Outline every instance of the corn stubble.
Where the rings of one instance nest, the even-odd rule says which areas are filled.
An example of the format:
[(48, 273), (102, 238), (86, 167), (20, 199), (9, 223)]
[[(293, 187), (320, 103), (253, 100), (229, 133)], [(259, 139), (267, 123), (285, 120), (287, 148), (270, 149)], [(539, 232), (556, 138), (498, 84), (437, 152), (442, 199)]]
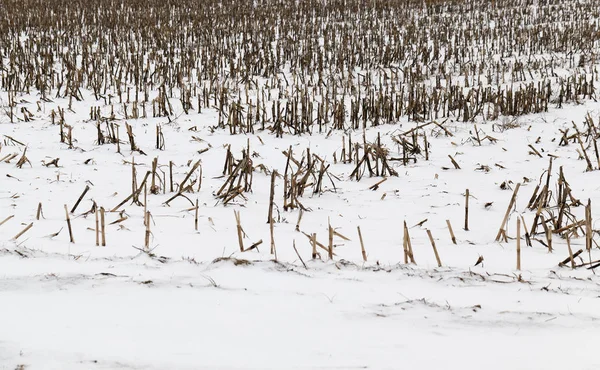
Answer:
[[(398, 168), (429, 160), (431, 137), (454, 137), (447, 121), (469, 122), (547, 112), (549, 108), (594, 98), (599, 76), (596, 66), (598, 23), (593, 17), (600, 11), (599, 2), (544, 2), (534, 9), (517, 0), (486, 2), (415, 0), (365, 2), (360, 0), (241, 1), (181, 0), (177, 2), (126, 0), (118, 7), (111, 0), (2, 1), (0, 11), (11, 16), (0, 19), (0, 87), (9, 97), (1, 112), (12, 123), (33, 121), (35, 115), (19, 103), (19, 94), (39, 91), (39, 104), (65, 98), (67, 106), (51, 110), (49, 118), (63, 146), (77, 151), (77, 122), (66, 122), (65, 113), (89, 91), (95, 101), (89, 112), (89, 121), (95, 125), (95, 145), (114, 145), (116, 154), (126, 151), (146, 158), (146, 152), (138, 146), (131, 121), (147, 117), (160, 118), (167, 124), (177, 120), (175, 100), (186, 115), (214, 108), (219, 118), (211, 131), (222, 130), (234, 136), (265, 132), (277, 137), (339, 134), (342, 148), (330, 157), (304, 149), (287, 148), (281, 152), (287, 162), (283, 171), (255, 163), (249, 140), (239, 156), (228, 145), (223, 168), (223, 183), (213, 195), (224, 207), (244, 203), (252, 191), (254, 173), (260, 171), (271, 177), (268, 207), (270, 251), (277, 259), (274, 233), (279, 199), (284, 212), (299, 211), (295, 229), (308, 237), (312, 259), (321, 259), (318, 247), (334, 260), (334, 237), (349, 241), (327, 222), (328, 245), (317, 241), (317, 233), (300, 231), (302, 216), (311, 210), (301, 202), (306, 193), (314, 195), (338, 191), (339, 178), (328, 170), (339, 161), (354, 167), (348, 180), (361, 181), (365, 176), (379, 178), (369, 189), (376, 192), (389, 177), (399, 177)], [(553, 252), (553, 234), (567, 241), (570, 255), (560, 265), (597, 267), (599, 262), (590, 260), (594, 234), (590, 199), (585, 206), (572, 192), (561, 166), (556, 182), (552, 183), (552, 156), (548, 168), (532, 194), (527, 208), (535, 214), (529, 230), (522, 215), (517, 215), (517, 270), (521, 269), (521, 230), (529, 247), (534, 239)], [(128, 203), (144, 208), (144, 248), (150, 250), (152, 215), (146, 197), (171, 193), (164, 206), (176, 205), (175, 200), (188, 200), (194, 212), (194, 229), (198, 231), (199, 203), (188, 196), (202, 190), (202, 154), (211, 149), (210, 145), (198, 151), (185, 165), (155, 156), (139, 184), (136, 158), (131, 158), (131, 193), (109, 212), (117, 212)], [(600, 170), (598, 144), (600, 126), (589, 115), (581, 127), (574, 123), (556, 138), (560, 146), (572, 146), (589, 171)], [(394, 148), (386, 146), (379, 136), (369, 143), (365, 130), (382, 125), (395, 124), (404, 119), (419, 123), (415, 128), (390, 135)], [(2, 156), (0, 162), (10, 164), (13, 159), (18, 170), (34, 166), (27, 157), (27, 146), (20, 140), (5, 135), (3, 144), (20, 147), (20, 152)], [(105, 207), (94, 204), (96, 246), (106, 246)], [(495, 240), (508, 242), (507, 230), (521, 184), (517, 183)], [(87, 184), (70, 211), (63, 205), (71, 244), (75, 242), (71, 217), (91, 189)], [(570, 240), (584, 235), (590, 262), (575, 264), (582, 251), (571, 252)], [(239, 251), (257, 250), (263, 239), (246, 248), (239, 211), (234, 211)], [(406, 221), (402, 231), (404, 263), (416, 263)], [(477, 146), (496, 144), (498, 140), (474, 125), (472, 141)], [(168, 140), (160, 123), (155, 126), (155, 150), (164, 151)], [(533, 157), (544, 158), (540, 146), (533, 142), (523, 149)], [(465, 191), (464, 230), (469, 231), (469, 189)], [(431, 230), (426, 230), (439, 268), (442, 264)], [(357, 227), (363, 262), (368, 261), (361, 229)], [(491, 127), (499, 132), (516, 127), (513, 121)], [(447, 154), (454, 170), (465, 171), (455, 156)], [(579, 220), (572, 208), (585, 207), (585, 218)], [(453, 244), (458, 244), (449, 218), (446, 223)], [(15, 236), (15, 241), (34, 226), (31, 222)], [(59, 157), (43, 165), (59, 168)], [(183, 169), (185, 175), (179, 183), (174, 170)], [(35, 220), (43, 218), (40, 202)], [(125, 140), (120, 138), (119, 127), (124, 126)], [(294, 243), (293, 248), (305, 268), (305, 264)], [(12, 214), (0, 222), (0, 227), (12, 219)], [(129, 217), (122, 215), (114, 224), (124, 222)], [(27, 32), (27, 42), (18, 41)]]

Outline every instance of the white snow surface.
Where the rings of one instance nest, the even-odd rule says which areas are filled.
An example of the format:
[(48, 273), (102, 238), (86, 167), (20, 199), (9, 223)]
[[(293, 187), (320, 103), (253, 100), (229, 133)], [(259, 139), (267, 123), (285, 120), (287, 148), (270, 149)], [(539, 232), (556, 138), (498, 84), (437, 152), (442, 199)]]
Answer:
[[(598, 205), (600, 171), (585, 172), (586, 162), (579, 159), (575, 144), (558, 146), (559, 129), (582, 125), (586, 113), (598, 121), (600, 104), (593, 102), (515, 119), (519, 127), (499, 130), (506, 117), (498, 122), (478, 122), (478, 128), (499, 141), (480, 146), (472, 140), (474, 124), (448, 121), (445, 125), (455, 136), (434, 135), (429, 128), (430, 160), (404, 166), (393, 163), (400, 176), (390, 178), (375, 191), (367, 189), (381, 178), (348, 179), (354, 165), (333, 162), (333, 152), (341, 152), (341, 134), (276, 138), (268, 132), (235, 136), (208, 128), (216, 123), (215, 110), (180, 116), (170, 124), (165, 118), (131, 120), (138, 145), (148, 156), (131, 153), (125, 143), (118, 154), (114, 145), (96, 146), (96, 124), (87, 121), (88, 104), (76, 103), (65, 119), (74, 126), (75, 149), (59, 143), (59, 128), (50, 124), (49, 111), (57, 105), (68, 105), (59, 99), (34, 111), (35, 121), (13, 124), (0, 120), (1, 156), (24, 152), (24, 147), (5, 140), (5, 134), (26, 144), (30, 164), (17, 169), (14, 161), (0, 163), (0, 221), (14, 214), (0, 229), (0, 369), (147, 369), (599, 369), (600, 361), (595, 351), (600, 315), (600, 279), (590, 270), (561, 268), (557, 264), (568, 256), (566, 242), (555, 236), (553, 253), (536, 241), (528, 248), (522, 240), (522, 271), (515, 270), (515, 224), (520, 213), (530, 226), (534, 214), (525, 208), (549, 161), (529, 154), (531, 143), (545, 155), (554, 154), (553, 184), (561, 165), (575, 196)], [(305, 194), (301, 201), (312, 212), (305, 212), (299, 229), (327, 245), (327, 222), (351, 241), (335, 238), (335, 259), (312, 260), (309, 239), (295, 228), (299, 210), (284, 212), (282, 205), (283, 179), (276, 180), (275, 238), (278, 261), (269, 252), (270, 239), (267, 218), (270, 176), (255, 170), (253, 191), (232, 207), (219, 204), (213, 195), (226, 179), (221, 178), (227, 143), (237, 158), (248, 139), (257, 164), (283, 172), (287, 158), (281, 153), (291, 145), (298, 158), (308, 148), (332, 164), (329, 171), (341, 179), (322, 194)], [(148, 195), (148, 210), (152, 213), (150, 253), (142, 252), (144, 241), (143, 208), (126, 202), (127, 220), (107, 227), (107, 247), (95, 247), (94, 215), (82, 216), (95, 202), (109, 211), (131, 193), (131, 166), (123, 161), (138, 162), (138, 182), (157, 155), (164, 172), (169, 161), (176, 163), (174, 177), (180, 182), (197, 159), (202, 160), (202, 190), (185, 195), (200, 202), (199, 230), (195, 232), (192, 205), (181, 197), (165, 206), (172, 193)], [(494, 241), (513, 191), (499, 188), (505, 180), (513, 188), (522, 182), (515, 209), (510, 212), (507, 244)], [(413, 122), (366, 129), (368, 142), (379, 135), (393, 153), (396, 149), (389, 136), (415, 127)], [(403, 264), (402, 224), (405, 219), (410, 229), (416, 264)], [(69, 243), (64, 206), (70, 209), (88, 183), (91, 188), (72, 217), (75, 243)], [(262, 239), (259, 250), (239, 252), (233, 209), (240, 211), (246, 247)], [(165, 151), (154, 150), (155, 124), (162, 124), (166, 142)], [(466, 188), (471, 191), (469, 232), (462, 229)], [(438, 267), (425, 229), (434, 236), (443, 266)], [(356, 226), (362, 230), (368, 261), (362, 261)], [(452, 245), (445, 220), (451, 221), (459, 243)], [(571, 241), (574, 250), (586, 247), (583, 237)], [(15, 241), (13, 237), (33, 221), (33, 227)], [(455, 171), (447, 156), (452, 155), (462, 168)], [(107, 214), (107, 225), (121, 216), (116, 212)], [(41, 164), (60, 157), (58, 168)], [(36, 220), (37, 203), (42, 203), (43, 218)], [(596, 248), (584, 260), (600, 258)], [(291, 248), (294, 241), (306, 268)], [(482, 165), (490, 166), (489, 172), (476, 170)], [(582, 218), (583, 207), (572, 210)], [(473, 266), (480, 255), (484, 264)], [(594, 221), (600, 215), (592, 206)]]

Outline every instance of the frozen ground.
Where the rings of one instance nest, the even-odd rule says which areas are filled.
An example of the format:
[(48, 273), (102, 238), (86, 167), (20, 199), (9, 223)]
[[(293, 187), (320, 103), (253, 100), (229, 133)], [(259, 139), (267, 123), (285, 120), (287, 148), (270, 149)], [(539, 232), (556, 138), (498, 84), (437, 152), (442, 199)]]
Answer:
[[(371, 369), (529, 370), (600, 369), (600, 358), (596, 352), (600, 315), (600, 239), (600, 102), (598, 0), (396, 1), (50, 0), (0, 1), (0, 91), (0, 370)], [(390, 165), (389, 177), (352, 176), (358, 161), (371, 155), (369, 165), (381, 166), (381, 157)], [(244, 168), (243, 194), (227, 191), (229, 203), (218, 197), (234, 168)], [(97, 210), (106, 210), (106, 244), (99, 247)], [(294, 188), (305, 212), (286, 207)], [(405, 258), (406, 229), (410, 233), (414, 262)], [(517, 235), (517, 220), (534, 233)], [(573, 263), (560, 263), (569, 257), (568, 244), (577, 255)], [(469, 203), (468, 227), (464, 227), (466, 198)], [(521, 266), (517, 269), (517, 244), (521, 247)], [(156, 175), (140, 188), (150, 170)], [(139, 201), (130, 195), (140, 187)], [(495, 237), (503, 226), (506, 238)], [(527, 111), (544, 113), (514, 117)], [(457, 237), (452, 243), (449, 224)]]
[[(66, 121), (74, 125), (74, 150), (59, 142), (59, 126), (50, 124), (49, 111), (54, 106), (67, 104), (58, 100), (36, 111), (34, 122), (0, 123), (1, 155), (18, 154), (10, 163), (0, 162), (0, 221), (15, 215), (0, 227), (0, 369), (134, 369), (265, 368), (472, 369), (598, 369), (600, 362), (594, 351), (600, 309), (598, 279), (592, 270), (560, 268), (557, 264), (568, 256), (566, 242), (555, 236), (553, 254), (537, 242), (522, 251), (522, 272), (515, 271), (515, 224), (518, 213), (530, 224), (534, 214), (525, 207), (548, 163), (547, 154), (555, 155), (553, 185), (561, 165), (576, 197), (597, 204), (599, 171), (586, 172), (574, 145), (558, 146), (559, 129), (582, 123), (588, 111), (597, 123), (600, 104), (592, 102), (535, 116), (478, 123), (480, 131), (499, 140), (479, 146), (472, 140), (474, 125), (447, 121), (452, 138), (428, 129), (431, 147), (430, 160), (404, 166), (394, 162), (399, 178), (391, 177), (375, 191), (367, 189), (380, 178), (347, 179), (355, 166), (333, 162), (333, 153), (341, 151), (341, 135), (288, 136), (278, 139), (266, 132), (243, 137), (208, 129), (217, 122), (214, 111), (180, 117), (170, 124), (164, 118), (131, 121), (139, 147), (148, 155), (132, 154), (125, 143), (118, 154), (114, 145), (96, 146), (96, 126), (82, 114), (67, 113)], [(330, 172), (340, 178), (321, 195), (305, 194), (301, 201), (311, 212), (305, 212), (299, 228), (327, 245), (327, 221), (351, 241), (335, 238), (335, 261), (312, 260), (309, 240), (295, 229), (299, 211), (282, 211), (282, 179), (276, 180), (275, 238), (278, 262), (272, 261), (267, 213), (270, 177), (256, 169), (252, 193), (235, 205), (224, 207), (212, 195), (223, 183), (224, 144), (230, 144), (237, 159), (249, 139), (254, 163), (283, 172), (286, 158), (281, 152), (291, 146), (298, 157), (308, 148), (331, 163)], [(140, 252), (144, 244), (143, 208), (127, 203), (117, 212), (107, 214), (107, 224), (125, 216), (127, 220), (107, 226), (107, 247), (95, 247), (94, 215), (84, 216), (94, 202), (110, 211), (131, 193), (131, 165), (125, 161), (138, 163), (138, 182), (156, 155), (163, 170), (173, 160), (175, 181), (181, 181), (196, 160), (202, 159), (202, 190), (186, 195), (200, 203), (199, 232), (194, 231), (194, 214), (188, 201), (180, 197), (167, 206), (163, 203), (174, 194), (148, 194), (148, 210), (152, 213), (150, 253)], [(503, 183), (523, 183), (508, 225), (508, 243), (493, 242), (513, 192), (499, 187)], [(414, 127), (414, 122), (366, 130), (368, 142), (380, 136), (397, 157), (391, 136)], [(417, 265), (402, 265), (402, 221), (408, 221)], [(87, 183), (91, 188), (72, 217), (75, 244), (69, 242), (63, 205), (71, 208)], [(240, 210), (246, 246), (263, 239), (258, 251), (239, 252), (233, 209)], [(465, 188), (470, 189), (470, 231), (462, 230)], [(155, 124), (163, 124), (167, 150), (154, 150)], [(433, 231), (443, 266), (438, 267), (425, 230)], [(362, 228), (368, 262), (362, 262), (356, 227)], [(25, 144), (30, 165), (14, 166), (25, 149), (5, 136)], [(452, 222), (459, 243), (451, 244), (446, 219)], [(573, 250), (584, 248), (584, 238), (572, 239)], [(33, 221), (33, 227), (14, 241), (13, 237)], [(529, 143), (543, 154), (543, 158), (530, 154)], [(37, 203), (42, 203), (43, 217), (36, 221)], [(42, 165), (60, 157), (59, 168)], [(453, 170), (449, 154), (462, 166)], [(74, 112), (89, 112), (83, 102)], [(292, 247), (294, 239), (305, 268)], [(482, 265), (474, 266), (479, 256), (485, 257)], [(582, 218), (583, 207), (572, 210)]]

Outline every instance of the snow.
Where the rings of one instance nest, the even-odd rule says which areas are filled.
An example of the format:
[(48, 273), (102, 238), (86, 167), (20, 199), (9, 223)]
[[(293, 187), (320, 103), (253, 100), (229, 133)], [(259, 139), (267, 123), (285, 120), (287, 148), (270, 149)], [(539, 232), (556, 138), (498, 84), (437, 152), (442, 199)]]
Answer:
[[(554, 235), (552, 253), (536, 240), (530, 248), (521, 240), (521, 272), (516, 269), (516, 220), (520, 214), (531, 228), (534, 213), (526, 207), (536, 185), (545, 179), (550, 154), (554, 158), (550, 189), (554, 190), (561, 166), (575, 196), (584, 203), (591, 199), (593, 220), (600, 219), (595, 205), (600, 203), (600, 171), (587, 171), (576, 144), (559, 146), (560, 130), (582, 125), (587, 114), (597, 123), (600, 118), (600, 102), (589, 101), (536, 115), (476, 122), (481, 137), (492, 136), (498, 141), (474, 141), (475, 124), (447, 120), (442, 123), (451, 136), (432, 126), (425, 128), (431, 148), (428, 162), (420, 155), (416, 163), (391, 162), (399, 177), (390, 177), (375, 190), (368, 189), (382, 178), (349, 179), (355, 165), (340, 163), (342, 140), (351, 132), (353, 142), (381, 140), (396, 158), (403, 156), (392, 137), (418, 125), (407, 121), (355, 131), (276, 137), (268, 131), (233, 136), (224, 130), (213, 130), (219, 116), (214, 108), (186, 115), (173, 99), (177, 114), (170, 118), (123, 119), (123, 112), (116, 111), (122, 141), (126, 138), (124, 122), (131, 123), (137, 144), (147, 155), (130, 151), (126, 140), (121, 145), (121, 154), (113, 144), (97, 145), (95, 121), (89, 121), (90, 107), (102, 104), (85, 91), (86, 99), (65, 112), (65, 121), (73, 127), (74, 149), (59, 141), (59, 126), (51, 124), (50, 112), (70, 103), (58, 98), (37, 107), (37, 94), (19, 96), (20, 105), (34, 114), (30, 122), (10, 123), (5, 115), (0, 115), (0, 158), (17, 154), (10, 162), (0, 161), (0, 224), (0, 273), (0, 369), (439, 369), (599, 369), (600, 361), (594, 349), (600, 318), (600, 279), (593, 270), (558, 266), (569, 255), (566, 241)], [(307, 190), (301, 201), (308, 208), (296, 232), (299, 210), (283, 211), (283, 179), (276, 178), (274, 238), (278, 257), (271, 254), (268, 218), (270, 175), (259, 171), (259, 164), (283, 174), (289, 146), (298, 160), (308, 150), (327, 161), (332, 179), (325, 179), (323, 194)], [(155, 157), (168, 180), (168, 164), (174, 162), (174, 182), (181, 183), (197, 160), (201, 160), (202, 188), (165, 204), (174, 193), (147, 194), (147, 210), (152, 214), (150, 247), (145, 250), (144, 208), (127, 202), (115, 212), (109, 212), (131, 194), (131, 163), (136, 162), (138, 186)], [(223, 167), (228, 144), (236, 159), (249, 142), (255, 169), (252, 190), (226, 207), (214, 196), (224, 182)], [(315, 260), (307, 234), (317, 233), (317, 240), (327, 246), (328, 225), (351, 240), (335, 237), (335, 258), (329, 261), (325, 251)], [(95, 214), (87, 214), (94, 202), (107, 210), (106, 247), (95, 246)], [(522, 185), (506, 226), (508, 242), (494, 241), (516, 185)], [(403, 264), (403, 221), (409, 228), (416, 264)], [(245, 248), (262, 240), (257, 249), (240, 253), (233, 210), (240, 211)], [(91, 187), (71, 217), (74, 243), (69, 242), (64, 206), (71, 209), (86, 186)], [(165, 138), (165, 150), (155, 149), (155, 125), (161, 125)], [(470, 189), (469, 230), (463, 230), (465, 193)], [(596, 248), (583, 254), (577, 263), (600, 259)], [(433, 235), (443, 267), (438, 265), (426, 231)], [(368, 260), (362, 260), (357, 228), (361, 228)], [(582, 235), (571, 240), (573, 251), (586, 248)], [(199, 231), (194, 228), (194, 201), (199, 201)], [(451, 221), (458, 243), (451, 242), (446, 220)], [(18, 169), (16, 162), (25, 153), (30, 162)], [(584, 206), (570, 209), (581, 220)], [(455, 169), (448, 156), (454, 157), (462, 169)], [(36, 219), (38, 203), (42, 205), (42, 218)], [(543, 157), (530, 154), (532, 144)], [(0, 106), (5, 104), (6, 94), (0, 92)], [(44, 166), (59, 157), (58, 166)], [(31, 229), (14, 238), (31, 223)], [(189, 179), (197, 180), (198, 170)]]
[[(291, 145), (298, 156), (307, 148), (332, 163), (333, 152), (341, 149), (340, 135), (276, 138), (264, 132), (244, 137), (207, 129), (217, 121), (215, 111), (180, 117), (174, 124), (156, 118), (132, 121), (137, 143), (148, 155), (133, 154), (122, 144), (120, 156), (113, 145), (95, 146), (95, 126), (80, 114), (68, 113), (67, 122), (74, 123), (75, 150), (58, 142), (58, 127), (50, 125), (47, 105), (34, 122), (0, 123), (0, 133), (25, 142), (31, 164), (16, 169), (14, 162), (1, 164), (0, 217), (15, 216), (0, 227), (0, 287), (3, 313), (0, 317), (0, 369), (12, 369), (25, 364), (27, 369), (315, 369), (392, 369), (402, 367), (414, 369), (555, 369), (564, 368), (597, 369), (600, 363), (593, 349), (600, 311), (599, 279), (590, 270), (557, 267), (568, 254), (565, 242), (556, 237), (553, 254), (537, 242), (531, 248), (522, 243), (522, 271), (515, 271), (515, 222), (519, 213), (531, 224), (532, 213), (525, 207), (549, 160), (528, 154), (528, 143), (556, 156), (553, 177), (562, 165), (576, 197), (598, 203), (598, 172), (585, 172), (585, 162), (578, 159), (574, 145), (558, 147), (558, 129), (581, 123), (588, 112), (598, 118), (599, 103), (590, 102), (545, 114), (518, 118), (519, 127), (498, 132), (499, 123), (479, 122), (479, 128), (499, 141), (478, 146), (471, 140), (473, 124), (447, 122), (454, 137), (430, 136), (431, 158), (405, 167), (394, 163), (400, 177), (391, 177), (374, 192), (367, 188), (381, 179), (348, 180), (353, 164), (332, 164), (330, 172), (342, 179), (321, 195), (306, 194), (301, 201), (313, 211), (304, 213), (300, 229), (326, 244), (328, 221), (351, 242), (335, 238), (335, 261), (312, 260), (309, 239), (294, 230), (299, 211), (284, 212), (281, 206), (283, 180), (276, 181), (276, 215), (275, 234), (278, 262), (270, 255), (267, 216), (270, 176), (255, 171), (253, 190), (246, 201), (230, 207), (218, 204), (213, 194), (220, 186), (226, 144), (231, 144), (236, 159), (248, 140), (259, 156), (252, 160), (283, 172), (286, 158), (281, 152)], [(110, 210), (131, 192), (131, 166), (123, 160), (139, 162), (138, 181), (157, 155), (162, 166), (174, 161), (176, 179), (180, 182), (196, 159), (202, 159), (202, 191), (187, 195), (201, 204), (199, 232), (195, 231), (191, 203), (180, 197), (167, 206), (163, 204), (172, 194), (148, 195), (148, 210), (153, 214), (151, 253), (142, 252), (144, 240), (143, 208), (125, 203), (126, 221), (107, 227), (107, 247), (95, 247), (94, 216), (82, 217), (94, 201)], [(499, 189), (503, 181), (523, 182), (515, 208), (509, 220), (507, 244), (493, 241), (513, 191)], [(232, 208), (240, 211), (246, 247), (262, 238), (260, 251), (239, 252)], [(391, 135), (415, 126), (405, 121), (399, 126), (382, 126), (365, 131), (369, 142), (379, 133), (391, 149)], [(70, 243), (65, 221), (64, 204), (70, 209), (87, 183), (91, 188), (72, 218), (75, 243)], [(408, 221), (417, 265), (403, 265), (402, 221)], [(164, 124), (166, 151), (153, 150), (155, 123)], [(462, 229), (465, 188), (470, 189), (470, 232)], [(425, 229), (431, 229), (444, 267), (438, 268)], [(355, 227), (361, 227), (369, 261), (363, 263)], [(23, 147), (4, 142), (0, 155), (23, 152)], [(445, 220), (451, 219), (459, 244), (451, 244)], [(10, 240), (31, 221), (35, 225), (17, 240)], [(41, 163), (59, 157), (59, 168), (45, 167)], [(462, 170), (451, 169), (448, 153), (458, 160)], [(37, 203), (42, 202), (44, 218), (35, 221)], [(572, 240), (573, 249), (586, 248), (582, 238)], [(307, 268), (301, 263), (291, 245), (294, 240)], [(107, 214), (107, 224), (121, 217), (117, 212)], [(475, 170), (482, 164), (491, 167), (489, 172)], [(210, 146), (210, 150), (198, 156), (197, 151)], [(480, 255), (484, 265), (473, 266)], [(202, 137), (203, 143), (191, 140), (191, 136)], [(86, 112), (84, 105), (73, 111)], [(197, 125), (198, 132), (187, 131)]]
[(574, 357), (586, 369), (597, 368), (599, 362), (594, 353), (592, 339), (597, 328), (598, 296), (598, 279), (574, 278), (559, 270), (537, 278), (525, 272), (524, 282), (516, 282), (512, 277), (451, 269), (429, 270), (406, 266), (394, 266), (376, 269), (350, 265), (309, 262), (307, 268), (271, 262), (261, 262), (246, 266), (236, 266), (230, 261), (197, 264), (183, 261), (161, 264), (143, 255), (133, 259), (73, 261), (58, 255), (46, 255), (35, 251), (26, 259), (5, 251), (0, 259), (2, 271), (8, 271), (2, 281), (4, 308), (0, 320), (3, 336), (0, 359), (9, 369), (22, 362), (33, 368), (56, 369), (96, 368), (101, 369), (189, 369), (366, 368), (389, 369), (403, 367), (424, 369), (447, 368), (532, 369), (572, 367)]

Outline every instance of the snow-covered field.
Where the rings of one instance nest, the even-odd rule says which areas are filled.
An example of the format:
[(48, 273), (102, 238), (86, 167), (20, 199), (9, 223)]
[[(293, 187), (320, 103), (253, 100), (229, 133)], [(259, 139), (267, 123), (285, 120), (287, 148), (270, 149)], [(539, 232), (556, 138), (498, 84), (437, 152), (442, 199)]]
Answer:
[[(0, 219), (15, 215), (0, 227), (0, 261), (2, 301), (0, 360), (7, 370), (21, 364), (33, 369), (124, 368), (411, 368), (562, 368), (578, 362), (578, 368), (596, 368), (600, 363), (593, 351), (599, 309), (599, 278), (584, 268), (572, 271), (557, 264), (569, 255), (565, 241), (555, 238), (553, 254), (535, 240), (531, 248), (522, 243), (522, 271), (516, 271), (515, 225), (518, 213), (530, 224), (534, 213), (524, 209), (549, 160), (528, 154), (529, 142), (555, 156), (554, 169), (562, 165), (575, 195), (598, 203), (598, 172), (587, 172), (573, 145), (561, 147), (554, 141), (559, 129), (583, 120), (587, 111), (597, 118), (600, 105), (594, 102), (516, 120), (520, 126), (499, 133), (492, 122), (477, 127), (499, 141), (480, 146), (470, 140), (473, 124), (446, 123), (453, 136), (432, 138), (430, 160), (398, 168), (399, 177), (390, 177), (375, 192), (367, 188), (380, 179), (347, 180), (353, 165), (337, 163), (329, 170), (339, 178), (334, 191), (302, 198), (307, 208), (299, 227), (327, 245), (327, 221), (351, 241), (335, 238), (335, 259), (312, 260), (310, 239), (295, 230), (298, 212), (277, 211), (274, 232), (278, 263), (269, 252), (269, 227), (267, 220), (270, 176), (255, 172), (253, 190), (239, 205), (223, 207), (212, 195), (219, 188), (226, 142), (237, 152), (250, 140), (255, 162), (282, 171), (287, 159), (281, 152), (291, 144), (295, 153), (308, 149), (327, 159), (340, 149), (339, 137), (316, 136), (278, 139), (269, 135), (234, 137), (205, 128), (216, 118), (209, 113), (181, 118), (163, 126), (167, 150), (152, 150), (155, 119), (133, 121), (137, 143), (148, 155), (117, 154), (114, 145), (94, 146), (95, 126), (81, 118), (72, 135), (78, 139), (73, 150), (55, 140), (59, 128), (48, 123), (43, 110), (34, 122), (0, 125), (0, 133), (25, 143), (30, 164), (0, 163), (3, 178), (0, 193)], [(94, 201), (109, 210), (130, 194), (131, 159), (145, 172), (154, 156), (175, 162), (174, 178), (183, 178), (188, 170), (187, 159), (202, 159), (202, 190), (187, 196), (200, 202), (198, 231), (194, 231), (194, 213), (189, 202), (181, 197), (164, 206), (171, 194), (148, 194), (146, 207), (152, 214), (150, 252), (144, 252), (143, 207), (125, 204), (126, 220), (112, 225), (122, 214), (107, 213), (106, 247), (95, 247), (95, 214), (85, 215)], [(509, 220), (507, 244), (494, 241), (513, 191), (499, 188), (503, 181), (523, 184)], [(416, 265), (403, 265), (402, 221), (409, 225)], [(240, 211), (246, 247), (262, 238), (259, 250), (239, 252), (233, 208)], [(91, 188), (71, 219), (75, 243), (69, 243), (64, 206), (71, 208), (87, 183)], [(368, 139), (380, 132), (384, 141), (397, 130), (407, 130), (415, 124), (406, 122), (399, 126), (367, 130)], [(469, 231), (463, 230), (465, 188), (471, 189)], [(439, 269), (425, 229), (433, 234), (443, 267)], [(363, 263), (356, 227), (361, 226), (368, 261)], [(3, 145), (1, 155), (24, 152), (21, 145)], [(452, 221), (458, 244), (452, 244), (445, 220)], [(448, 153), (458, 161), (462, 169), (441, 169), (449, 165)], [(585, 247), (584, 238), (572, 239), (573, 251)], [(59, 168), (44, 167), (42, 163), (60, 157)], [(16, 240), (10, 240), (32, 221), (34, 226)], [(279, 204), (281, 183), (277, 180), (275, 202)], [(42, 217), (36, 221), (37, 204), (42, 203)], [(213, 148), (199, 156), (195, 151), (208, 146)], [(294, 239), (305, 268), (292, 247)], [(476, 170), (481, 164), (490, 166), (489, 172)], [(202, 138), (202, 144), (190, 139), (192, 135)], [(474, 267), (479, 255), (484, 262)]]
[[(224, 62), (215, 77), (195, 67), (189, 77), (160, 77), (169, 82), (140, 90), (147, 114), (136, 116), (138, 88), (118, 65), (106, 69), (124, 81), (104, 80), (104, 94), (93, 78), (94, 68), (66, 45), (47, 80), (61, 85), (53, 91), (0, 91), (0, 370), (54, 369), (599, 369), (600, 361), (594, 350), (600, 327), (600, 279), (594, 270), (600, 261), (597, 236), (600, 198), (600, 160), (596, 142), (600, 137), (600, 103), (595, 100), (599, 64), (588, 56), (600, 48), (596, 43), (587, 50), (526, 55), (527, 50), (509, 51), (511, 44), (489, 43), (495, 30), (512, 26), (509, 9), (499, 8), (481, 19), (501, 17), (507, 24), (483, 26), (484, 46), (455, 40), (450, 57), (443, 49), (424, 64), (431, 73), (411, 71), (415, 64), (366, 70), (311, 72), (287, 65), (272, 75), (234, 83), (229, 69), (245, 67), (239, 60)], [(414, 78), (426, 93), (459, 85), (467, 114), (446, 102), (422, 114), (402, 110)], [(476, 100), (490, 87), (509, 90), (521, 109), (530, 97), (539, 114), (498, 117), (499, 105)], [(14, 45), (0, 42), (0, 84), (4, 87), (32, 76), (10, 69), (21, 61), (6, 50), (36, 43), (23, 34)], [(390, 122), (363, 122), (376, 93), (389, 99), (377, 100), (402, 112)], [(487, 47), (503, 49), (488, 65), (476, 75), (457, 65), (468, 55), (484, 59), (479, 51)], [(159, 74), (172, 72), (169, 58), (160, 69), (161, 54), (148, 53), (135, 62)], [(540, 5), (540, 12), (564, 29), (575, 25), (554, 19), (553, 6)], [(333, 60), (323, 29), (314, 47)], [(537, 4), (519, 20), (539, 27)], [(277, 50), (277, 57), (297, 62), (299, 56)], [(295, 135), (297, 116), (309, 128)], [(83, 87), (64, 87), (62, 79), (81, 83)], [(292, 121), (277, 134), (281, 116)], [(263, 50), (247, 58), (269, 58)], [(391, 171), (381, 177), (384, 158)], [(131, 125), (135, 146), (127, 134), (126, 125)], [(89, 49), (119, 44), (113, 40)], [(553, 43), (540, 40), (542, 52)], [(468, 198), (468, 231), (464, 225)], [(398, 57), (387, 49), (386, 59)], [(456, 34), (471, 40), (469, 32)], [(554, 92), (545, 97), (546, 85)], [(369, 176), (369, 166), (379, 175)]]
[(351, 369), (440, 368), (463, 369), (559, 369), (563, 368), (594, 369), (599, 365), (593, 340), (598, 327), (598, 279), (582, 274), (573, 275), (555, 268), (523, 272), (523, 282), (516, 282), (512, 274), (490, 273), (484, 269), (447, 268), (432, 270), (409, 266), (382, 266), (377, 268), (343, 264), (307, 263), (308, 270), (296, 265), (268, 262), (237, 266), (232, 261), (198, 264), (178, 260), (163, 264), (146, 257), (73, 261), (62, 256), (30, 252), (27, 259), (5, 251), (2, 256), (2, 294), (3, 300), (1, 362), (7, 370), (23, 363), (34, 369), (281, 369)]

